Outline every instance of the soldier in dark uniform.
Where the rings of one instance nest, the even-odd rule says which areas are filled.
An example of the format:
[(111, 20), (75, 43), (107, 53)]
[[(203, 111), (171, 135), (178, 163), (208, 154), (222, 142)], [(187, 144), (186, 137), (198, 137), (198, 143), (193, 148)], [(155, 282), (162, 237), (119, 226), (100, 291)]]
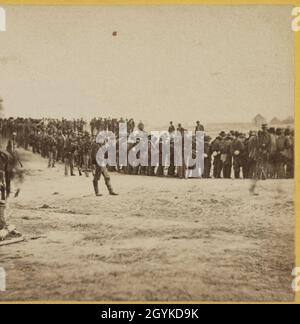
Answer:
[(222, 165), (223, 174), (223, 178), (228, 179), (232, 178), (231, 177), (232, 164), (231, 145), (231, 139), (230, 135), (227, 135), (227, 136), (223, 138), (220, 144), (221, 159)]
[(267, 177), (268, 166), (270, 153), (271, 149), (271, 137), (268, 131), (267, 124), (263, 124), (262, 126), (262, 130), (258, 134), (258, 166), (257, 164), (258, 170), (258, 178), (261, 179), (265, 180)]
[(177, 128), (177, 132), (182, 133), (180, 134), (184, 135), (185, 130), (181, 123), (179, 123)]
[[(171, 138), (170, 141), (170, 165), (168, 169), (168, 175), (172, 177), (176, 176), (175, 175), (175, 169), (176, 171), (175, 164), (175, 143), (173, 138)], [(174, 131), (175, 133), (175, 129), (174, 127)]]
[[(174, 141), (175, 139), (174, 145), (179, 145), (180, 140), (180, 136), (181, 136), (181, 140), (182, 152), (181, 157), (180, 155), (175, 157), (175, 160), (176, 158), (179, 162), (181, 159), (182, 165), (178, 166), (177, 167), (177, 177), (179, 177), (181, 179), (185, 179), (186, 177), (186, 167), (184, 157), (184, 135), (186, 130), (185, 129), (180, 122), (177, 129), (178, 135), (175, 137)], [(176, 153), (179, 154), (179, 152)]]
[(248, 176), (250, 179), (254, 179), (256, 176), (257, 169), (256, 165), (257, 163), (258, 145), (258, 141), (256, 133), (254, 131), (250, 131), (249, 134), (249, 138), (247, 142), (248, 143), (247, 147), (248, 151)]
[(170, 135), (171, 134), (175, 132), (175, 128), (172, 121), (171, 120), (168, 131)]
[(56, 138), (57, 142), (57, 161), (64, 161), (64, 154), (65, 140), (66, 140), (64, 135), (63, 134), (63, 133), (60, 129)]
[(68, 176), (68, 171), (70, 167), (70, 172), (71, 176), (75, 176), (74, 171), (75, 153), (77, 149), (77, 141), (74, 133), (71, 133), (66, 140), (64, 153), (65, 163), (65, 175)]
[(115, 196), (119, 195), (118, 194), (114, 192), (113, 187), (112, 189), (111, 181), (106, 165), (99, 165), (96, 159), (97, 153), (100, 147), (104, 145), (104, 143), (94, 143), (92, 149), (92, 162), (95, 167), (95, 173), (93, 181), (94, 190), (96, 196), (102, 196), (99, 192), (99, 186), (98, 184), (102, 175), (103, 175), (105, 182), (106, 185), (110, 195)]
[(86, 177), (89, 177), (89, 172), (90, 160), (92, 149), (92, 142), (90, 137), (88, 133), (86, 132), (83, 138), (82, 143), (82, 152), (83, 158), (82, 156), (83, 162), (83, 166)]
[(249, 149), (248, 151), (249, 143), (249, 137), (250, 136), (246, 137), (246, 133), (244, 136), (244, 151), (243, 155), (244, 161), (244, 172), (243, 170), (244, 179), (249, 179), (249, 154), (248, 156)]
[(204, 139), (204, 167), (203, 178), (210, 178), (211, 166), (211, 158), (212, 154), (210, 140), (211, 142), (211, 137), (209, 136), (205, 136)]
[(271, 141), (270, 146), (269, 160), (268, 167), (268, 177), (271, 178), (275, 178), (276, 176), (276, 162), (277, 144), (276, 145), (277, 138), (275, 128), (271, 127), (269, 130), (270, 137)]
[(195, 132), (201, 131), (204, 132), (204, 126), (199, 122), (201, 121), (197, 121), (196, 125)]
[(90, 128), (92, 137), (94, 135), (94, 131), (96, 127), (96, 120), (97, 122), (96, 118), (93, 118), (90, 122)]
[(221, 156), (221, 152), (220, 147), (222, 139), (223, 133), (223, 131), (212, 143), (211, 145), (212, 155), (214, 157), (213, 166), (213, 174), (214, 178), (221, 178), (222, 165)]
[(271, 138), (265, 123), (262, 127), (262, 131), (259, 131), (257, 137), (252, 139), (249, 143), (250, 157), (255, 158), (256, 162), (254, 174), (251, 185), (249, 190), (251, 195), (259, 195), (255, 191), (257, 184), (258, 180), (262, 179), (264, 181), (267, 177), (267, 170), (271, 145)]
[(48, 163), (48, 168), (52, 167), (53, 169), (55, 166), (57, 151), (57, 142), (55, 137), (52, 131), (50, 130), (46, 140), (48, 153), (49, 154)]
[(161, 177), (165, 176), (164, 175), (163, 157), (162, 154), (163, 153), (162, 150), (163, 140), (161, 137), (159, 140), (159, 164), (156, 172), (156, 176)]
[(234, 175), (236, 179), (240, 179), (240, 172), (242, 168), (244, 179), (246, 175), (244, 171), (245, 163), (245, 147), (243, 138), (243, 134), (237, 134), (238, 136), (232, 141), (231, 148), (231, 153), (233, 157), (233, 161)]

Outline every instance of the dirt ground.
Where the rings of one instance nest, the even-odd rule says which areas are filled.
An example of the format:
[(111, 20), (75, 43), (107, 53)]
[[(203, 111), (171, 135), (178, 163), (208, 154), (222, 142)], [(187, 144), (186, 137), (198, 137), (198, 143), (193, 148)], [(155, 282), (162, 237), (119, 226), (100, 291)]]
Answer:
[(286, 301), (295, 298), (291, 289), (291, 272), (294, 265), (294, 223), (293, 182), (289, 180), (260, 182), (258, 189), (260, 196), (251, 198), (248, 193), (249, 182), (242, 180), (183, 180), (111, 174), (113, 186), (120, 196), (112, 198), (108, 195), (102, 178), (101, 183), (102, 197), (95, 197), (92, 190), (92, 178), (78, 177), (64, 177), (61, 164), (55, 169), (46, 169), (47, 161), (27, 153), (25, 162), (26, 176), (20, 197), (10, 201), (9, 223), (14, 224), (26, 237), (26, 242), (0, 247), (0, 265), (7, 271), (7, 291), (0, 294), (0, 301), (10, 300), (126, 301)]

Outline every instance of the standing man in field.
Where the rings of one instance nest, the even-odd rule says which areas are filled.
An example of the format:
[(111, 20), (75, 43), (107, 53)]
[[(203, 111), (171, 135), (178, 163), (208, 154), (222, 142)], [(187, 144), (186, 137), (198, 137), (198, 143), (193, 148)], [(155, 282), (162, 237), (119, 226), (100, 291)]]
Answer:
[(77, 142), (76, 137), (74, 133), (71, 133), (66, 140), (65, 147), (65, 155), (64, 153), (65, 159), (65, 176), (68, 176), (68, 171), (70, 167), (70, 170), (71, 176), (75, 176), (74, 172), (75, 154), (75, 153), (77, 149)]
[(225, 136), (226, 135), (224, 131), (222, 131), (216, 138), (212, 143), (211, 146), (212, 156), (214, 157), (213, 166), (213, 174), (214, 178), (221, 178), (221, 173), (223, 168), (223, 164), (221, 158), (221, 148), (223, 139)]
[(93, 143), (92, 152), (92, 163), (95, 167), (95, 172), (93, 181), (93, 185), (96, 197), (100, 197), (102, 196), (99, 191), (99, 184), (98, 184), (101, 178), (101, 175), (103, 175), (105, 182), (106, 185), (110, 195), (113, 196), (118, 196), (118, 194), (114, 192), (113, 187), (112, 189), (111, 181), (107, 168), (106, 164), (102, 161), (97, 161), (97, 153), (100, 148), (105, 145), (107, 144), (105, 143), (95, 143), (97, 142)]
[(248, 173), (248, 177), (251, 179), (255, 178), (257, 175), (256, 176), (257, 169), (256, 165), (257, 165), (258, 143), (257, 135), (255, 131), (250, 131), (249, 133), (249, 137), (247, 143), (247, 153)]
[(57, 161), (62, 161), (63, 163), (64, 158), (64, 154), (65, 140), (66, 140), (64, 135), (63, 134), (62, 130), (59, 130), (58, 133), (56, 140), (57, 140)]
[(210, 178), (211, 168), (211, 158), (212, 154), (211, 149), (211, 143), (210, 145), (211, 137), (209, 136), (205, 136), (204, 139), (204, 167), (203, 178)]
[(245, 177), (245, 153), (244, 155), (245, 148), (243, 134), (236, 134), (236, 138), (232, 141), (231, 146), (231, 153), (233, 157), (234, 176), (236, 180), (240, 178), (240, 171), (242, 168), (243, 174), (244, 179)]
[(223, 178), (226, 179), (230, 179), (231, 177), (232, 162), (231, 147), (231, 143), (232, 143), (230, 135), (226, 135), (221, 142), (220, 146), (221, 158), (222, 168), (223, 174)]
[(258, 137), (258, 167), (259, 175), (258, 173), (259, 179), (265, 180), (267, 177), (267, 175), (269, 160), (271, 148), (271, 137), (268, 131), (267, 123), (262, 125), (262, 130), (259, 132)]
[(256, 161), (254, 174), (249, 190), (250, 194), (255, 196), (259, 195), (255, 192), (258, 180), (263, 179), (261, 180), (266, 180), (267, 176), (267, 170), (269, 159), (271, 147), (271, 139), (270, 135), (268, 131), (267, 124), (262, 124), (262, 130), (258, 132), (258, 136), (249, 142), (249, 148), (251, 151), (250, 156), (255, 156), (255, 161)]

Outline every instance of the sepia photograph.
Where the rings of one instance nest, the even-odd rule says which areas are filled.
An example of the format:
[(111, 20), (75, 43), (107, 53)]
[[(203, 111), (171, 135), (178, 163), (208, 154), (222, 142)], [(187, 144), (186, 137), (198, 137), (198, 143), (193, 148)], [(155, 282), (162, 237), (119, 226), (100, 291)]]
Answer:
[(293, 21), (293, 5), (130, 5), (58, 6), (9, 5), (0, 3), (0, 302), (24, 301), (87, 302), (294, 302), (297, 288), (293, 282), (292, 272), (296, 265), (295, 236), (295, 161), (294, 157), (295, 121), (295, 29), (299, 21)]

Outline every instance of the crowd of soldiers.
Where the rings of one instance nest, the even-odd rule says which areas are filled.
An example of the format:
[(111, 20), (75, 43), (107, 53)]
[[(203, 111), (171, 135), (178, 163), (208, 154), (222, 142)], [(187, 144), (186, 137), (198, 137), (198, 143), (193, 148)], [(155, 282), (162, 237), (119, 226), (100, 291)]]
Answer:
[(246, 179), (273, 179), (294, 178), (294, 131), (288, 128), (269, 128), (265, 123), (260, 131), (250, 131), (248, 135), (238, 132), (231, 131), (228, 135), (222, 131), (213, 142), (209, 136), (205, 136), (205, 161), (206, 165), (204, 175), (205, 178), (210, 177), (210, 170), (213, 165), (213, 178), (225, 178), (230, 179), (233, 173), (234, 178), (240, 178), (241, 176)]
[[(204, 163), (203, 178), (220, 178), (271, 179), (294, 178), (294, 131), (289, 128), (270, 128), (266, 125), (262, 125), (261, 131), (251, 131), (247, 134), (234, 131), (227, 133), (223, 130), (214, 140), (208, 135), (204, 135)], [(11, 139), (11, 143), (15, 141), (17, 147), (22, 147), (27, 150), (31, 148), (33, 153), (39, 154), (43, 157), (48, 159), (48, 168), (55, 167), (56, 163), (65, 163), (65, 175), (76, 176), (76, 169), (80, 175), (84, 174), (88, 177), (91, 172), (95, 172), (94, 167), (96, 163), (94, 150), (96, 135), (99, 131), (110, 131), (118, 135), (120, 123), (127, 123), (128, 134), (132, 133), (136, 127), (134, 120), (104, 118), (94, 119), (88, 125), (83, 119), (77, 120), (35, 119), (12, 118), (8, 119), (0, 119), (0, 131), (3, 138)], [(130, 166), (125, 167), (120, 165), (107, 168), (110, 170), (130, 175), (164, 176), (184, 178), (188, 177), (187, 167), (174, 167), (174, 156), (171, 151), (170, 166), (165, 168), (161, 160), (156, 167)], [(176, 128), (171, 121), (168, 132), (173, 134), (176, 130), (183, 134), (185, 130), (180, 123)], [(204, 131), (203, 125), (197, 121), (195, 131)], [(144, 131), (144, 125), (141, 121), (137, 126), (138, 130)]]

